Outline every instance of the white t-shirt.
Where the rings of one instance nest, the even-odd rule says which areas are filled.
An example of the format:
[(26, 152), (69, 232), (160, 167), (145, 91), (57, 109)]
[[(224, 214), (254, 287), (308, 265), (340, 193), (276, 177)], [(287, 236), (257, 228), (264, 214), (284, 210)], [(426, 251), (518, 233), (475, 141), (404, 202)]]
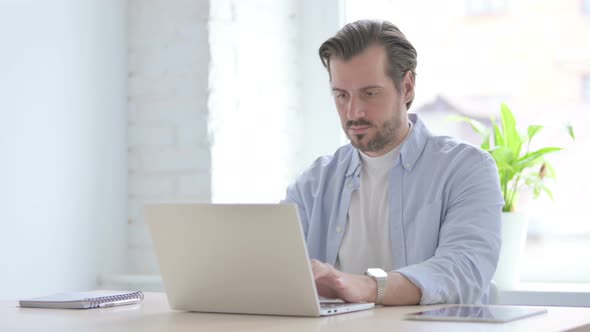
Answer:
[(393, 271), (393, 257), (389, 226), (389, 191), (390, 175), (394, 165), (398, 162), (402, 143), (399, 146), (382, 156), (376, 157), (371, 157), (359, 151), (361, 162), (360, 187), (352, 193), (345, 231), (342, 240), (335, 266), (338, 270), (355, 274), (364, 274), (368, 268), (380, 268), (386, 271)]

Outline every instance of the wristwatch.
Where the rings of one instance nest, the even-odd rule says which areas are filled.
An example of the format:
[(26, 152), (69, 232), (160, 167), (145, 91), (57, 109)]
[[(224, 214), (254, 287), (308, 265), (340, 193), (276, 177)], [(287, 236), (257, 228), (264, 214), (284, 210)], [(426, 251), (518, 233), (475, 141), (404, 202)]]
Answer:
[(383, 269), (377, 268), (370, 268), (364, 273), (368, 276), (374, 279), (377, 283), (377, 296), (375, 304), (380, 305), (382, 303), (387, 285), (387, 278), (388, 274)]

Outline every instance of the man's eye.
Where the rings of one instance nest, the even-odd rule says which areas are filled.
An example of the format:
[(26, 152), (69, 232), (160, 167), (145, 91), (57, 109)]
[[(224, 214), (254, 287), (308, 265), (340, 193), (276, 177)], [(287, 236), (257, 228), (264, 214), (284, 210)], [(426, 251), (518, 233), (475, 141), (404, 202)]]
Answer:
[(366, 91), (366, 95), (370, 97), (373, 97), (378, 95), (378, 91)]

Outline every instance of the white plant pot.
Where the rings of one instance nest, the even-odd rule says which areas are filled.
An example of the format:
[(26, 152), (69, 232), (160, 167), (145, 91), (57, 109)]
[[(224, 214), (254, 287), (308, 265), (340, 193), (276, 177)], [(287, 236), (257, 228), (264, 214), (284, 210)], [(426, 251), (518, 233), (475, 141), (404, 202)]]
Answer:
[(520, 269), (525, 245), (529, 219), (526, 214), (514, 212), (504, 212), (502, 215), (502, 245), (498, 265), (493, 279), (499, 289), (513, 289), (520, 278)]

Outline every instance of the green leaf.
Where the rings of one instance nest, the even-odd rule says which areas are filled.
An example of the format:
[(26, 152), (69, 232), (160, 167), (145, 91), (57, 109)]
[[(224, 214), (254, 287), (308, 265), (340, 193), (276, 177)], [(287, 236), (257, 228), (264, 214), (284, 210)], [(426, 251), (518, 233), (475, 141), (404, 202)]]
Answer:
[(484, 137), (487, 135), (489, 135), (489, 131), (486, 126), (482, 123), (474, 119), (464, 116), (453, 115), (446, 118), (449, 120), (463, 122), (467, 122), (475, 132)]
[(543, 129), (543, 126), (537, 125), (530, 125), (527, 130), (528, 134), (528, 138), (529, 142), (531, 141), (533, 137)]
[(493, 123), (494, 137), (494, 145), (497, 146), (503, 146), (505, 145), (505, 141), (501, 130), (498, 125), (494, 124)]
[(486, 135), (484, 137), (480, 146), (482, 150), (489, 151), (490, 149), (490, 132), (488, 131)]
[(539, 176), (537, 171), (533, 173), (530, 173), (526, 175), (523, 176), (525, 180), (525, 184), (528, 186), (532, 187), (536, 185), (540, 182), (542, 181)]
[(509, 165), (511, 165), (513, 161), (514, 161), (516, 156), (512, 150), (505, 146), (495, 146), (489, 150), (490, 153), (498, 165), (498, 163), (505, 163)]
[(552, 201), (554, 201), (554, 197), (551, 191), (547, 186), (543, 185), (542, 187), (543, 191), (547, 194)]
[(500, 161), (496, 160), (496, 164), (498, 169), (501, 187), (503, 192), (508, 188), (508, 184), (514, 177), (517, 173), (513, 167), (508, 163), (504, 161)]
[(505, 212), (514, 212), (516, 209), (516, 203), (518, 202), (518, 198), (519, 198), (518, 192), (511, 192), (510, 195), (510, 200), (506, 201), (506, 196), (505, 199), (505, 204), (502, 211)]
[(566, 124), (566, 130), (567, 130), (570, 137), (574, 140), (575, 140), (575, 136), (573, 127), (570, 123)]
[(556, 152), (562, 150), (562, 148), (554, 147), (547, 147), (529, 153), (517, 160), (516, 164), (520, 170), (534, 165), (534, 163), (539, 160), (537, 159), (549, 153)]
[(540, 196), (541, 190), (541, 186), (534, 186), (533, 189), (533, 198), (536, 199)]
[(513, 151), (514, 154), (518, 156), (519, 155), (522, 144), (521, 138), (517, 130), (516, 125), (516, 121), (512, 112), (506, 104), (502, 103), (501, 106), (501, 118), (502, 126), (504, 137), (504, 144)]
[(547, 179), (556, 179), (556, 172), (553, 166), (547, 161), (545, 161), (545, 165), (547, 172), (546, 176), (544, 177)]
[[(501, 161), (496, 161), (498, 169), (498, 171), (504, 173), (508, 172), (508, 175), (516, 173), (513, 167), (509, 164), (505, 162)], [(511, 179), (511, 176), (510, 177)]]

